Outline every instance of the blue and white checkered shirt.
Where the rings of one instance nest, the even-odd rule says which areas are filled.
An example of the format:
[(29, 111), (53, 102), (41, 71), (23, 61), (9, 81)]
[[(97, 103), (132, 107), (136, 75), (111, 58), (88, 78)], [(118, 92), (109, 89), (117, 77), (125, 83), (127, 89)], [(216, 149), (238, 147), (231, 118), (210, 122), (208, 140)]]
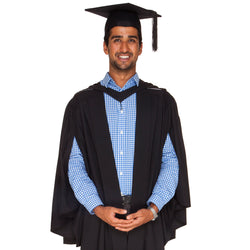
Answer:
[[(135, 139), (136, 117), (136, 93), (133, 94), (121, 102), (121, 103), (105, 93), (104, 94), (106, 111), (113, 150), (119, 183), (120, 187), (121, 195), (131, 195), (132, 191), (132, 184), (133, 174)], [(103, 204), (99, 196), (96, 188), (93, 182), (89, 177), (86, 171), (83, 157), (75, 139), (74, 139), (69, 162), (68, 175), (71, 186), (78, 201), (92, 214), (95, 207)], [(151, 201), (158, 207), (159, 211), (173, 196), (177, 187), (179, 167), (177, 158), (169, 134), (167, 136), (163, 150), (161, 170), (151, 196), (148, 201), (148, 205)], [(121, 88), (115, 83), (107, 72), (105, 78), (101, 81), (101, 85), (119, 91), (123, 91), (136, 85), (139, 85), (139, 76), (136, 74)]]

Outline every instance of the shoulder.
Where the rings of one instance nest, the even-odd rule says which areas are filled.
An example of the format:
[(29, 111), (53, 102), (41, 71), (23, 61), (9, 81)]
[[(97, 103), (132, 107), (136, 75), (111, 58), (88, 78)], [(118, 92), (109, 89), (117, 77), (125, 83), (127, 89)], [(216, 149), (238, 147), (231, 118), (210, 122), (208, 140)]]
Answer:
[(99, 85), (99, 83), (95, 83), (97, 84), (93, 84), (89, 86), (89, 87), (78, 92), (74, 95), (73, 99), (77, 99), (79, 102), (79, 100), (83, 100), (87, 98), (91, 98), (94, 94), (95, 96), (95, 92), (94, 90), (97, 85)]
[(88, 88), (81, 90), (74, 94), (75, 95), (71, 98), (66, 107), (66, 110), (74, 110), (85, 104), (96, 95), (96, 91), (94, 91), (94, 87), (99, 84), (97, 83), (89, 86)]
[(167, 103), (165, 104), (176, 105), (176, 102), (174, 98), (165, 88), (161, 88), (154, 84), (150, 83), (140, 80), (140, 83), (144, 85), (146, 87), (146, 91), (151, 95), (153, 95), (160, 99), (158, 100), (161, 101)]

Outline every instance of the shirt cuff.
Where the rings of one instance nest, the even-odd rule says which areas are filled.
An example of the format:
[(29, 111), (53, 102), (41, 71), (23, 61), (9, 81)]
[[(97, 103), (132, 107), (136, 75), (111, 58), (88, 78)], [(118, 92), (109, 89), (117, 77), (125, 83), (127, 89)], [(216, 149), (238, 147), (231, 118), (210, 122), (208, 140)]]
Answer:
[(91, 215), (94, 215), (94, 211), (93, 211), (97, 206), (101, 206), (104, 205), (100, 198), (98, 197), (89, 197), (88, 202), (85, 203), (84, 206)]
[(148, 199), (147, 204), (149, 207), (150, 203), (154, 203), (157, 207), (159, 211), (160, 213), (160, 211), (167, 202), (163, 201), (163, 199), (159, 196), (155, 194), (152, 194), (150, 198)]

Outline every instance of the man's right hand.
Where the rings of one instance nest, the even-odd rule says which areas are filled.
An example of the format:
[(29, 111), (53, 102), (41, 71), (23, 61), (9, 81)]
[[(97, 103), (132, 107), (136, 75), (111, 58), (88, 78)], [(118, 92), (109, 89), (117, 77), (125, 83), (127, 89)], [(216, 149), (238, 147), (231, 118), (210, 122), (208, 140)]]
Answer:
[(113, 207), (97, 206), (94, 210), (95, 215), (108, 224), (113, 227), (122, 227), (122, 226), (130, 224), (134, 220), (126, 220), (115, 218), (116, 214), (126, 214), (127, 212), (126, 210)]

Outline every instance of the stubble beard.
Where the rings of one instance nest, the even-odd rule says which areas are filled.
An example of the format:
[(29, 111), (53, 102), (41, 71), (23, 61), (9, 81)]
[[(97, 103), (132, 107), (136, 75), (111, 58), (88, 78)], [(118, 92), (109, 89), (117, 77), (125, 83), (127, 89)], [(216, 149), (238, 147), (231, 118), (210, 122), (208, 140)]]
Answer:
[[(126, 72), (131, 70), (131, 69), (135, 68), (136, 64), (136, 61), (131, 61), (130, 64), (126, 65), (121, 63), (119, 63), (115, 60), (112, 60), (110, 57), (110, 63), (113, 68), (118, 71)], [(129, 55), (131, 57), (133, 57), (133, 54), (131, 53), (129, 53)], [(116, 57), (120, 56), (117, 53)], [(125, 53), (127, 54), (128, 54), (128, 53)]]
[(130, 71), (133, 67), (134, 69), (135, 64), (136, 63), (132, 62), (128, 65), (121, 65), (116, 62), (116, 61), (112, 61), (114, 62), (111, 62), (111, 64), (113, 67), (115, 69), (119, 71), (124, 71), (122, 72)]

